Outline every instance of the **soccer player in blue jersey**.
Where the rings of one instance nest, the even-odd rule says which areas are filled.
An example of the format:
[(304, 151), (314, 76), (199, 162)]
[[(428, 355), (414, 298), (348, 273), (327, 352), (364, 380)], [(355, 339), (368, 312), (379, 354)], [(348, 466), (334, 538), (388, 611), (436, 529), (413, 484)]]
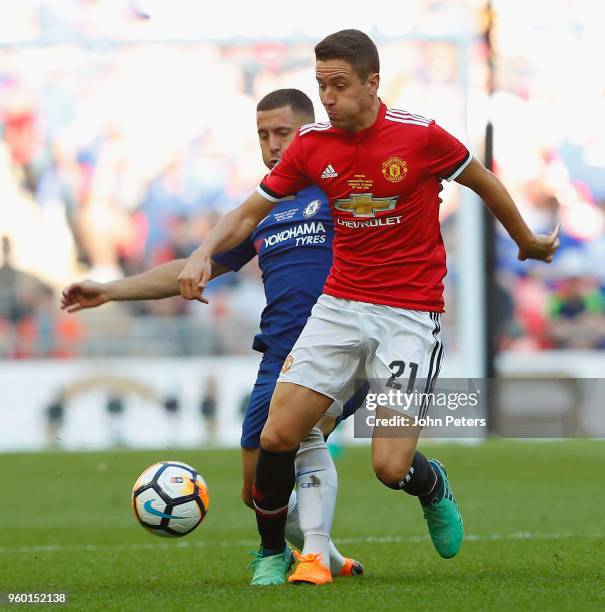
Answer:
[[(212, 266), (213, 278), (230, 271), (236, 271), (258, 255), (267, 303), (261, 317), (260, 332), (254, 339), (252, 348), (264, 354), (243, 423), (241, 443), (243, 475), (242, 499), (252, 508), (252, 491), (260, 443), (260, 434), (267, 418), (270, 402), (280, 370), (306, 322), (312, 308), (321, 292), (332, 261), (333, 223), (325, 195), (318, 187), (311, 186), (284, 201), (259, 223), (248, 239), (230, 251), (214, 256)], [(337, 489), (337, 474), (323, 437), (334, 428), (337, 417), (346, 418), (359, 406), (365, 393), (363, 389), (343, 407), (335, 402), (326, 415), (302, 443), (297, 458), (297, 492), (293, 493), (288, 506), (287, 536), (291, 543), (302, 549), (302, 555), (320, 555), (325, 569), (323, 581), (328, 583), (333, 575), (360, 575), (363, 571), (361, 564), (340, 554), (329, 537)], [(187, 260), (181, 258), (138, 275), (106, 283), (98, 283), (88, 280), (71, 285), (63, 290), (62, 308), (71, 313), (111, 301), (157, 299), (179, 295), (178, 277)], [(303, 93), (294, 89), (272, 91), (257, 105), (257, 126), (263, 161), (268, 168), (275, 166), (300, 126), (315, 121), (312, 101)], [(275, 562), (290, 563), (291, 556), (274, 555)]]

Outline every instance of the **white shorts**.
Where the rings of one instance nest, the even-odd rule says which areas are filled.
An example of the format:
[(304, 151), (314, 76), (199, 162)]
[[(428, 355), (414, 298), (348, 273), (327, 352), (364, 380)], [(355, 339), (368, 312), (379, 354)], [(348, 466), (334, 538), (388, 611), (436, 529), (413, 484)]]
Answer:
[[(306, 325), (285, 362), (277, 382), (290, 382), (312, 389), (329, 397), (342, 405), (356, 391), (355, 387), (365, 380), (369, 381), (372, 392), (378, 394), (400, 389), (402, 393), (414, 388), (420, 393), (427, 393), (436, 380), (439, 373), (443, 352), (440, 331), (440, 313), (412, 310), (343, 299), (322, 294), (313, 308)], [(411, 416), (424, 416), (427, 406), (407, 404), (406, 411)], [(390, 404), (385, 407), (398, 409)]]

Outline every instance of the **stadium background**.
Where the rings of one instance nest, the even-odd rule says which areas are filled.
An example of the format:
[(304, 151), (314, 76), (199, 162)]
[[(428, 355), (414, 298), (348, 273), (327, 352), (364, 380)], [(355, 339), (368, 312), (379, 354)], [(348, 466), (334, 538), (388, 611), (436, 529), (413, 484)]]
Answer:
[[(254, 125), (256, 100), (275, 87), (298, 87), (312, 95), (319, 119), (325, 117), (314, 86), (312, 46), (323, 34), (346, 25), (368, 30), (379, 43), (382, 63), (382, 96), (388, 104), (432, 116), (484, 158), (486, 125), (491, 120), (494, 130), (494, 166), (534, 231), (549, 232), (558, 219), (563, 223), (562, 248), (552, 265), (517, 261), (513, 243), (496, 227), (494, 242), (482, 230), (479, 203), (454, 185), (445, 189), (441, 217), (448, 254), (445, 376), (486, 376), (482, 351), (486, 330), (495, 334), (496, 370), (501, 376), (539, 372), (541, 376), (598, 378), (602, 370), (605, 332), (605, 134), (598, 124), (605, 96), (605, 75), (589, 66), (603, 51), (597, 4), (589, 2), (493, 2), (490, 37), (487, 4), (481, 0), (449, 2), (418, 0), (375, 12), (372, 23), (353, 14), (345, 25), (339, 3), (322, 8), (319, 22), (312, 4), (285, 19), (264, 6), (214, 7), (211, 20), (198, 2), (109, 1), (31, 1), (4, 9), (0, 27), (0, 231), (3, 263), (0, 272), (0, 369), (2, 425), (0, 449), (101, 448), (117, 444), (148, 447), (165, 443), (188, 446), (200, 443), (237, 444), (240, 419), (258, 360), (249, 348), (265, 300), (255, 263), (212, 284), (209, 307), (179, 299), (111, 305), (73, 316), (58, 311), (59, 288), (81, 277), (105, 280), (131, 274), (188, 253), (199, 243), (219, 216), (244, 199), (263, 174)], [(495, 297), (491, 313), (484, 309), (481, 262), (495, 242)], [(584, 402), (577, 417), (580, 433), (596, 431), (582, 425)], [(565, 413), (578, 403), (576, 395), (558, 408)]]

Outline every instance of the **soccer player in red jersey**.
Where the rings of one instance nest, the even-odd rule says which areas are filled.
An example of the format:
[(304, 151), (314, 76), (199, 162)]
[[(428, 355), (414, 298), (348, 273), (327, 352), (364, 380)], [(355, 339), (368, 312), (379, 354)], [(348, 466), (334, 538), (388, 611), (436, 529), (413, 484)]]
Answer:
[[(379, 61), (377, 48), (368, 36), (358, 30), (344, 30), (328, 36), (315, 47), (316, 74), (321, 100), (331, 121), (302, 126), (281, 160), (242, 205), (222, 218), (191, 258), (178, 279), (182, 296), (199, 300), (211, 272), (211, 255), (239, 244), (278, 201), (313, 183), (319, 185), (327, 194), (335, 221), (334, 258), (330, 275), (302, 333), (284, 363), (262, 434), (254, 491), (254, 501), (262, 546), (264, 585), (285, 582), (284, 516), (294, 481), (294, 459), (299, 443), (334, 400), (346, 398), (355, 377), (375, 381), (373, 391), (387, 391), (386, 387), (405, 388), (415, 379), (424, 381), (422, 392), (430, 391), (439, 372), (443, 351), (440, 335), (440, 314), (443, 310), (442, 280), (446, 273), (445, 256), (438, 218), (440, 180), (454, 180), (477, 193), (519, 246), (519, 258), (551, 261), (558, 247), (558, 225), (550, 236), (536, 235), (528, 228), (503, 184), (467, 151), (465, 146), (431, 120), (407, 111), (387, 108), (378, 97)], [(425, 417), (427, 408), (422, 402), (407, 411), (408, 420), (395, 437), (377, 426), (372, 441), (372, 464), (378, 479), (388, 487), (419, 498), (435, 549), (446, 559), (457, 554), (463, 538), (463, 523), (443, 465), (416, 450), (420, 428), (413, 426), (414, 417)], [(317, 558), (306, 554), (289, 581), (315, 583)], [(392, 416), (391, 406), (378, 406), (376, 419)]]

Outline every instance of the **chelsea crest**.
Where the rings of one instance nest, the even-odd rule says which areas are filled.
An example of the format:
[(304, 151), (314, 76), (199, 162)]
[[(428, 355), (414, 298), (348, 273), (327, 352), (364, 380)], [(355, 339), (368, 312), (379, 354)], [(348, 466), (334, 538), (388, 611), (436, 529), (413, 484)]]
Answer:
[(303, 212), (304, 217), (308, 218), (314, 216), (319, 210), (321, 206), (321, 200), (313, 200), (306, 206)]

